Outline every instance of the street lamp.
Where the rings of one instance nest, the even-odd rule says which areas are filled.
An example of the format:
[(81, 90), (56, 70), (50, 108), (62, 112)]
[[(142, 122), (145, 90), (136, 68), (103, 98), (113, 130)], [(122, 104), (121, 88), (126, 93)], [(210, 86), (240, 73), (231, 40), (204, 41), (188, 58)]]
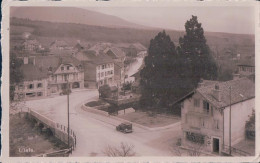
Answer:
[(230, 104), (229, 117), (229, 153), (231, 156), (231, 91), (232, 87), (231, 86), (229, 87), (230, 91)]
[(68, 136), (68, 146), (70, 149), (70, 133), (69, 120), (69, 91), (70, 93), (69, 89), (70, 91), (69, 86), (69, 82), (67, 77), (67, 92), (66, 90), (67, 94), (67, 106), (68, 120), (68, 132), (67, 130)]

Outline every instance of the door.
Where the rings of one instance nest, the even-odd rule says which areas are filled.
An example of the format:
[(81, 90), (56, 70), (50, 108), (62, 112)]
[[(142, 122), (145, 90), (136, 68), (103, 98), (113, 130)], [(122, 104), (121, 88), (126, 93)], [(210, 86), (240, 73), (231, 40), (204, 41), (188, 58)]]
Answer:
[(213, 152), (219, 153), (219, 139), (215, 138), (213, 138)]

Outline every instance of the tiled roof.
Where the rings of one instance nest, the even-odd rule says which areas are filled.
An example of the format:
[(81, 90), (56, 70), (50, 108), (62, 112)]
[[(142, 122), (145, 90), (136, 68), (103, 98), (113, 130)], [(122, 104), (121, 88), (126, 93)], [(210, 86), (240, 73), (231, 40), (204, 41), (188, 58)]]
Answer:
[(250, 99), (255, 97), (255, 85), (250, 79), (246, 78), (239, 78), (239, 79), (227, 81), (225, 82), (218, 82), (219, 89), (220, 93), (221, 100), (219, 102), (213, 95), (213, 91), (215, 88), (215, 84), (211, 84), (206, 86), (203, 86), (197, 89), (196, 91), (200, 93), (205, 99), (213, 105), (218, 108), (223, 108), (230, 105), (230, 85), (231, 87), (231, 104), (234, 104), (245, 100)]
[(140, 43), (135, 43), (131, 45), (130, 46), (130, 47), (134, 47), (136, 49), (140, 51), (144, 51), (148, 49), (145, 47)]
[(106, 49), (104, 52), (108, 55), (109, 55), (113, 58), (121, 58), (126, 56), (124, 52), (120, 49), (115, 47), (113, 47)]
[(21, 66), (21, 70), (23, 74), (23, 77), (25, 81), (40, 80), (46, 78), (47, 78), (47, 73), (46, 73), (42, 71), (36, 66), (32, 64), (26, 64)]
[(63, 57), (55, 56), (40, 56), (35, 58), (35, 65), (41, 69), (43, 70), (41, 71), (48, 71), (48, 70), (51, 66), (54, 71), (60, 66), (60, 64), (64, 63), (63, 64), (71, 63), (75, 66), (77, 66), (81, 64), (81, 62), (75, 58), (70, 56), (61, 56)]
[(50, 45), (51, 47), (52, 45), (59, 46), (63, 46), (64, 47), (69, 45), (64, 41), (62, 40), (57, 40), (53, 41)]

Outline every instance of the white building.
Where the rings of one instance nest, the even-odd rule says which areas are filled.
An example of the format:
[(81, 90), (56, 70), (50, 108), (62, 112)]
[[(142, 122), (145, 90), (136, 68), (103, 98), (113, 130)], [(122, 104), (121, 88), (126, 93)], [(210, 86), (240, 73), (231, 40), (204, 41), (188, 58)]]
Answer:
[[(233, 148), (234, 145), (245, 139), (245, 124), (255, 108), (255, 87), (254, 82), (247, 78), (239, 78), (239, 79), (223, 82), (219, 82), (205, 81), (200, 83), (198, 88), (181, 99), (182, 103), (181, 118), (181, 123), (183, 135), (182, 138), (182, 146), (185, 148), (192, 148), (196, 145), (201, 145), (201, 150), (207, 153), (220, 154), (229, 153), (230, 148), (232, 156), (236, 150), (241, 150)], [(231, 119), (230, 116), (230, 107), (231, 109)]]

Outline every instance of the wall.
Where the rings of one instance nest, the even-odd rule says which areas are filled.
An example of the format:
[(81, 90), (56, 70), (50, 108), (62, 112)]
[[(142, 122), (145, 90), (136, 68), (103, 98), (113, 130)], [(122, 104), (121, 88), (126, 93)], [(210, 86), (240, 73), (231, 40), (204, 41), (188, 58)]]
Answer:
[[(231, 145), (233, 145), (240, 141), (241, 140), (245, 139), (245, 124), (248, 119), (249, 121), (249, 116), (251, 115), (253, 110), (255, 107), (255, 99), (253, 98), (254, 99), (247, 100), (243, 102), (238, 103), (231, 106)], [(229, 116), (230, 108), (228, 107), (227, 106), (224, 110), (224, 143), (225, 145), (229, 145)]]
[[(203, 110), (203, 100), (206, 100), (199, 93), (195, 93), (191, 98), (186, 98), (188, 99), (184, 100), (183, 105), (181, 112), (181, 124), (183, 133), (182, 140), (182, 145), (187, 147), (192, 145), (192, 143), (188, 140), (186, 140), (186, 131), (190, 132), (197, 133), (201, 134), (205, 136), (205, 146), (203, 150), (208, 152), (212, 152), (213, 148), (212, 144), (213, 140), (213, 138), (218, 138), (220, 142), (220, 146), (222, 144), (223, 130), (223, 123), (222, 119), (223, 119), (221, 111), (211, 105), (209, 105), (210, 111), (209, 109), (209, 113), (205, 113)], [(194, 104), (194, 99), (199, 99), (200, 102), (199, 107), (195, 107)], [(217, 120), (218, 122), (218, 128), (216, 127), (217, 125)], [(204, 120), (204, 125), (203, 123)]]

